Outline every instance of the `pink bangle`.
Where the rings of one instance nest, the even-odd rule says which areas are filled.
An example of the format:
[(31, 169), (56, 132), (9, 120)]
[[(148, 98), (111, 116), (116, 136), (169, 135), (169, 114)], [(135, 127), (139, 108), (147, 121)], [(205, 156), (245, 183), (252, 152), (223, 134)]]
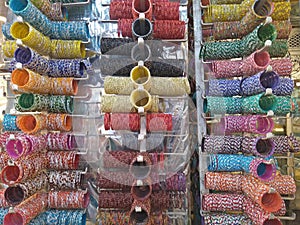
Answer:
[(261, 158), (254, 158), (251, 162), (249, 167), (250, 169), (250, 173), (255, 177), (263, 181), (267, 181), (272, 180), (275, 178), (276, 174), (276, 165), (268, 161)]
[(202, 197), (202, 209), (205, 211), (243, 211), (244, 197), (245, 199), (244, 195), (240, 194), (204, 194)]
[(293, 66), (293, 64), (290, 58), (282, 58), (278, 59), (272, 59), (270, 62), (270, 66), (271, 66), (273, 71), (277, 73), (278, 75), (283, 76), (290, 76), (292, 72)]
[(214, 190), (224, 191), (235, 192), (239, 192), (243, 191), (241, 189), (243, 179), (243, 175), (235, 175), (228, 173), (208, 172), (205, 175), (205, 186), (207, 189)]
[(47, 142), (47, 150), (74, 150), (76, 147), (77, 146), (75, 138), (72, 134), (68, 133), (48, 133), (45, 138), (46, 138)]
[(184, 39), (186, 25), (184, 21), (174, 20), (156, 20), (155, 22), (154, 20), (153, 31), (153, 35), (155, 39)]
[(89, 193), (86, 191), (78, 190), (80, 191), (50, 191), (48, 195), (48, 206), (49, 208), (60, 209), (80, 209), (87, 208), (90, 198)]
[(274, 179), (266, 183), (276, 190), (276, 191), (282, 195), (296, 194), (296, 184), (294, 179), (292, 176), (286, 175), (277, 174)]

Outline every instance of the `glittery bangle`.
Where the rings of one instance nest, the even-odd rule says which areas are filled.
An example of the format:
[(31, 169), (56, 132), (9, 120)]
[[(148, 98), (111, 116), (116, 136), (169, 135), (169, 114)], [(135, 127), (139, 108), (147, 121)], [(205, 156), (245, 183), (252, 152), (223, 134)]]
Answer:
[(272, 15), (272, 19), (275, 20), (288, 20), (290, 17), (291, 7), (291, 3), (289, 2), (275, 2), (274, 5), (275, 5), (275, 9)]
[(244, 138), (243, 136), (241, 147), (242, 152), (248, 154), (252, 154), (263, 158), (270, 157), (275, 151), (275, 147), (276, 145), (274, 139), (264, 139), (261, 137), (251, 137), (245, 136)]
[(8, 208), (10, 205), (10, 203), (6, 201), (8, 200), (5, 199), (5, 195), (6, 189), (0, 189), (0, 207), (3, 208)]
[(205, 152), (212, 154), (212, 153), (217, 154), (224, 153), (231, 154), (235, 154), (241, 151), (241, 146), (243, 138), (244, 137), (238, 136), (223, 136), (211, 135), (207, 135), (203, 137), (202, 147), (203, 145), (202, 150)]
[(51, 20), (64, 20), (65, 16), (63, 13), (62, 8), (62, 7), (61, 3), (55, 3), (51, 4), (50, 1), (46, 0), (38, 1), (40, 0), (33, 0), (32, 3), (33, 4), (44, 14)]
[(152, 2), (149, 0), (144, 1), (143, 4), (145, 5), (142, 5), (140, 1), (136, 0), (133, 0), (132, 3), (132, 15), (134, 19), (138, 18), (141, 13), (143, 13), (145, 14), (145, 18), (152, 19), (152, 15), (153, 7)]
[(251, 115), (247, 116), (226, 116), (221, 119), (221, 123), (216, 126), (216, 130), (218, 130), (227, 133), (225, 134), (236, 133), (245, 132), (261, 134), (265, 134), (272, 131), (274, 124), (272, 118), (259, 116), (260, 115)]
[(268, 181), (274, 179), (274, 178), (276, 174), (276, 166), (275, 164), (270, 162), (270, 161), (259, 158), (253, 158), (250, 164), (248, 166), (248, 164), (246, 165), (249, 170), (248, 172), (249, 172), (255, 177), (263, 181)]
[(279, 95), (283, 96), (288, 95), (292, 95), (292, 93), (294, 89), (294, 81), (290, 78), (286, 78), (280, 77), (279, 80), (278, 85), (272, 90), (274, 95)]
[(293, 66), (293, 64), (290, 58), (281, 58), (279, 59), (272, 59), (270, 62), (270, 66), (271, 66), (273, 71), (274, 71), (281, 76), (290, 76), (292, 72)]
[(11, 160), (10, 156), (5, 152), (7, 151), (4, 151), (0, 152), (0, 165), (2, 169), (4, 167), (8, 164), (9, 160)]
[(242, 184), (242, 189), (245, 195), (252, 199), (255, 202), (266, 211), (269, 212), (275, 212), (281, 209), (282, 203), (282, 199), (279, 193), (275, 191), (276, 192), (271, 192), (270, 190), (270, 186), (267, 185), (261, 182), (257, 179), (251, 176), (245, 176), (243, 180), (245, 181)]
[(131, 189), (131, 193), (134, 199), (138, 201), (144, 201), (149, 198), (152, 192), (152, 183), (150, 178), (149, 178), (142, 180), (142, 185), (138, 184), (138, 181), (135, 181), (132, 185)]
[(2, 126), (3, 124), (3, 129), (6, 131), (20, 131), (20, 129), (17, 124), (17, 116), (8, 114), (5, 114), (4, 116)]
[(290, 96), (276, 96), (276, 100), (277, 102), (273, 111), (275, 115), (284, 116), (289, 113), (293, 113), (298, 111), (298, 105), (295, 98)]
[(285, 175), (277, 174), (274, 179), (266, 183), (276, 190), (279, 194), (284, 195), (296, 194), (296, 185), (295, 181), (293, 177), (289, 175)]
[(6, 40), (8, 41), (4, 41), (2, 45), (2, 50), (5, 57), (12, 58), (14, 57), (14, 53), (17, 48), (18, 48), (16, 42), (17, 41), (11, 40)]
[(29, 134), (34, 134), (46, 128), (46, 116), (42, 114), (36, 114), (34, 115), (19, 115), (17, 118), (17, 125), (20, 129), (23, 132)]
[[(12, 139), (8, 139), (5, 146), (7, 154), (13, 159), (18, 159), (19, 157), (28, 155), (32, 152), (33, 148), (31, 147), (33, 147), (29, 138), (24, 135), (18, 135), (18, 136)], [(37, 149), (38, 152), (41, 149)]]
[(275, 113), (275, 109), (277, 108), (278, 100), (277, 102), (277, 97), (273, 95), (257, 94), (259, 95), (250, 96), (243, 98), (242, 105), (243, 113), (246, 114), (267, 114), (271, 109), (277, 116), (278, 109)]
[(117, 20), (122, 18), (125, 19), (131, 19), (133, 18), (132, 13), (132, 1), (130, 0), (124, 0), (120, 1), (111, 1), (110, 4), (109, 11), (110, 19), (113, 20)]
[(217, 79), (210, 79), (208, 85), (207, 95), (210, 96), (219, 96), (230, 97), (238, 95), (240, 95), (240, 89), (241, 81), (239, 80), (235, 80)]
[(208, 42), (203, 45), (200, 51), (200, 58), (203, 58), (205, 60), (212, 60), (238, 58), (244, 56), (250, 55), (250, 54), (264, 46), (265, 41), (269, 40), (274, 41), (276, 38), (276, 32), (275, 27), (271, 24), (267, 24), (265, 25), (261, 25), (257, 27), (250, 33), (242, 39), (230, 42), (226, 41), (222, 42)]
[(7, 141), (10, 137), (12, 133), (13, 134), (12, 132), (8, 132), (4, 131), (5, 132), (1, 132), (0, 135), (0, 148), (5, 148), (6, 146)]
[(48, 151), (47, 154), (47, 158), (49, 162), (48, 169), (55, 170), (74, 170), (78, 169), (79, 165), (80, 158), (76, 151)]
[(49, 97), (49, 101), (47, 109), (48, 112), (53, 113), (65, 113), (72, 114), (74, 110), (74, 105), (73, 100), (74, 99), (69, 96), (59, 95), (60, 96), (50, 95)]
[[(288, 39), (292, 29), (292, 25), (290, 20), (285, 20), (281, 21), (275, 21), (271, 22), (275, 25), (277, 32), (277, 39)], [(273, 14), (272, 17), (273, 19)]]
[(42, 190), (46, 189), (46, 188), (48, 184), (47, 173), (43, 171), (42, 170), (37, 176), (22, 183), (20, 183), (14, 186), (11, 186), (6, 189), (4, 194), (7, 201), (8, 202), (12, 205), (17, 205), (29, 197)]
[(65, 22), (59, 21), (55, 21), (51, 23), (51, 32), (48, 36), (52, 39), (71, 40), (77, 40), (88, 41), (90, 36), (89, 32), (88, 25), (86, 22), (76, 21), (71, 21)]
[(285, 57), (287, 55), (288, 51), (288, 44), (287, 40), (276, 40), (274, 41), (273, 41), (271, 46), (268, 49), (268, 51), (271, 57)]
[[(129, 215), (130, 215), (130, 222), (134, 224), (140, 223), (144, 224), (148, 224), (150, 219), (150, 215), (151, 205), (149, 198), (148, 200), (140, 201), (135, 200), (132, 205), (131, 208)], [(141, 210), (136, 210), (139, 208)]]
[(294, 135), (289, 135), (291, 136), (275, 136), (271, 139), (274, 143), (274, 153), (279, 154), (281, 154), (289, 152), (299, 152), (300, 150), (300, 144), (299, 142)]
[(204, 214), (203, 218), (204, 222), (202, 222), (206, 225), (218, 225), (216, 224), (229, 225), (235, 224), (240, 225), (252, 225), (252, 221), (245, 215), (241, 214), (231, 214), (223, 213), (225, 214), (218, 213), (220, 214), (212, 213), (208, 214)]
[(38, 9), (29, 1), (23, 2), (20, 0), (13, 0), (9, 2), (9, 6), (15, 15), (20, 16), (27, 22), (36, 29), (42, 33), (46, 36), (50, 36), (52, 28), (51, 21)]
[(156, 39), (184, 39), (186, 29), (186, 25), (184, 21), (172, 20), (155, 20), (153, 24), (153, 37)]
[(14, 40), (14, 39), (11, 34), (10, 32), (10, 28), (12, 24), (12, 23), (7, 22), (3, 24), (1, 30), (2, 28), (2, 32), (4, 36), (7, 40)]
[(179, 14), (180, 16), (179, 7), (180, 6), (179, 2), (156, 2), (154, 8), (153, 12), (153, 16), (155, 19), (156, 20), (179, 20)]
[(72, 134), (68, 133), (48, 133), (45, 138), (47, 142), (47, 150), (73, 150), (76, 148), (77, 144), (75, 138)]
[(68, 59), (85, 58), (86, 56), (86, 52), (84, 43), (82, 43), (82, 41), (77, 40), (73, 41), (63, 40), (51, 40), (51, 51), (50, 56), (53, 58), (64, 59)]
[(81, 188), (82, 176), (83, 176), (82, 171), (74, 170), (72, 170), (58, 171), (53, 170), (49, 172), (48, 181), (49, 179), (49, 188), (52, 190), (67, 190), (72, 189), (74, 190), (79, 189)]
[(129, 169), (130, 174), (131, 174), (137, 179), (142, 180), (146, 178), (150, 175), (151, 171), (152, 164), (151, 160), (149, 156), (145, 154), (139, 154), (131, 161)]
[(212, 190), (224, 191), (235, 192), (241, 192), (241, 187), (243, 180), (243, 175), (239, 175), (235, 174), (235, 175), (227, 173), (207, 172), (205, 174), (205, 188)]
[(71, 131), (72, 127), (72, 117), (71, 117), (67, 114), (47, 114), (45, 118), (46, 120), (46, 126), (47, 130), (56, 131), (62, 131), (66, 132)]
[(125, 77), (106, 76), (104, 82), (104, 88), (106, 94), (122, 94), (127, 95), (131, 93), (138, 85), (141, 85), (143, 85), (145, 89), (149, 89), (149, 93), (153, 95), (170, 96), (181, 96), (190, 93), (190, 86), (187, 78), (183, 77), (173, 77), (169, 78), (165, 77), (150, 77), (150, 72), (149, 70), (145, 70), (145, 74), (148, 71), (149, 75), (146, 81), (140, 84), (134, 80), (145, 79), (134, 76), (133, 70), (140, 71), (135, 66), (131, 72), (131, 78)]
[(41, 213), (46, 210), (47, 206), (47, 194), (42, 192), (41, 193), (37, 193), (25, 200), (14, 208), (14, 212), (9, 212), (9, 213), (5, 215), (4, 219), (3, 224), (7, 225), (16, 223), (14, 222), (16, 221), (20, 221), (20, 224), (27, 224), (34, 218)]
[(217, 212), (232, 211), (243, 211), (244, 199), (245, 199), (244, 195), (240, 194), (204, 194), (202, 197), (202, 209), (205, 211), (213, 211)]
[(77, 191), (50, 191), (48, 194), (48, 206), (49, 208), (58, 209), (80, 209), (87, 208), (90, 198), (89, 193), (86, 191), (79, 190)]
[(213, 61), (212, 64), (212, 71), (214, 72), (214, 76), (217, 78), (225, 78), (243, 76), (249, 76), (264, 70), (266, 69), (270, 62), (270, 57), (268, 52), (266, 51), (256, 51), (249, 56), (242, 60), (237, 60), (229, 61), (231, 60)]
[(245, 96), (254, 95), (261, 93), (266, 91), (267, 88), (275, 89), (279, 84), (279, 75), (274, 72), (263, 71), (253, 76), (245, 78), (241, 81), (241, 85), (240, 86), (241, 90), (241, 94)]
[(270, 2), (272, 1), (267, 1), (262, 4), (264, 5), (259, 5), (258, 2), (254, 2), (249, 11), (244, 15), (240, 21), (220, 22), (218, 22), (214, 23), (213, 28), (213, 35), (215, 40), (230, 39), (231, 39), (241, 38), (246, 35), (256, 28), (259, 24), (263, 22), (267, 16), (269, 16), (273, 13), (274, 7), (274, 3)]
[(131, 54), (131, 50), (132, 48), (135, 44), (132, 38), (107, 38), (103, 37), (102, 36), (100, 45), (101, 47), (101, 53), (103, 54), (118, 55), (116, 54), (123, 55), (129, 55)]
[(207, 96), (205, 100), (204, 98), (204, 107), (203, 105), (204, 111), (205, 113), (216, 114), (239, 114), (243, 112), (242, 107), (242, 103), (243, 99), (238, 97), (213, 97)]
[(47, 162), (44, 156), (43, 155), (45, 154), (34, 154), (23, 158), (21, 160), (15, 161), (13, 165), (8, 165), (3, 168), (1, 172), (1, 176), (2, 182), (8, 185), (13, 185), (15, 184), (34, 177), (42, 170), (47, 168)]
[(16, 110), (22, 112), (32, 112), (39, 111), (39, 112), (47, 110), (49, 105), (49, 97), (44, 95), (40, 95), (28, 93), (24, 93), (19, 96), (16, 96), (15, 101), (15, 105), (14, 105)]

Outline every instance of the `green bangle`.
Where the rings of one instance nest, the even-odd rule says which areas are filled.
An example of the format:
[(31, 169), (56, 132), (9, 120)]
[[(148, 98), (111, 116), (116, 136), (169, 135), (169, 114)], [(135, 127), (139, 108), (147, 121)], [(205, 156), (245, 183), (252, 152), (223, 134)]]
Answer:
[(243, 112), (243, 113), (248, 114), (267, 114), (269, 110), (273, 110), (274, 112), (274, 107), (275, 109), (277, 103), (277, 99), (276, 96), (272, 95), (266, 95), (263, 93), (264, 94), (260, 94), (243, 98), (242, 106)]
[(52, 95), (48, 98), (50, 99), (50, 103), (48, 108), (48, 112), (55, 113), (69, 113), (69, 114), (73, 113), (74, 108), (73, 103), (73, 98), (72, 98), (69, 96), (64, 96)]
[(272, 43), (272, 44), (268, 49), (269, 55), (270, 53), (270, 57), (283, 57), (287, 55), (288, 51), (288, 44), (287, 40), (277, 40)]
[(284, 116), (289, 113), (293, 113), (298, 111), (298, 105), (296, 101), (296, 98), (288, 96), (277, 96), (277, 102), (276, 106), (273, 110), (275, 115), (282, 116)]
[(15, 109), (18, 111), (22, 112), (37, 111), (43, 111), (47, 110), (48, 104), (48, 97), (44, 95), (33, 94), (29, 93), (24, 93), (16, 97)]
[(238, 97), (215, 97), (207, 96), (205, 100), (204, 98), (204, 111), (205, 113), (218, 114), (238, 114), (242, 113), (242, 98)]

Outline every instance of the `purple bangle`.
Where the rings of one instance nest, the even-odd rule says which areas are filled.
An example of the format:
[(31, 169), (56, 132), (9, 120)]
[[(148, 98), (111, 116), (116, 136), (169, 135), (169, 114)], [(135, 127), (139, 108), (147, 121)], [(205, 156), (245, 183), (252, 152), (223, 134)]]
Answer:
[(222, 118), (221, 117), (221, 122), (214, 128), (216, 133), (220, 132), (220, 131), (226, 134), (245, 132), (252, 133), (262, 134), (266, 134), (272, 131), (274, 126), (274, 123), (272, 118), (260, 116), (258, 115), (251, 115), (247, 116), (226, 116)]
[(273, 94), (275, 95), (284, 96), (288, 95), (288, 96), (292, 95), (292, 93), (294, 89), (294, 81), (290, 78), (286, 78), (280, 77), (279, 80), (278, 85), (274, 88), (273, 89)]
[(250, 137), (246, 136), (242, 138), (241, 150), (242, 152), (248, 154), (252, 154), (261, 157), (265, 158), (270, 156), (273, 155), (275, 149), (275, 145), (273, 140), (271, 139), (265, 139), (261, 137)]
[(207, 96), (219, 96), (230, 97), (240, 95), (240, 88), (241, 82), (240, 80), (236, 80), (218, 79), (211, 79), (210, 81), (209, 79), (208, 87)]
[(242, 136), (223, 136), (207, 135), (203, 137), (202, 147), (203, 151), (209, 153), (213, 153), (217, 154), (222, 153), (231, 154), (235, 154), (241, 151), (241, 146), (243, 138)]
[(293, 134), (289, 136), (276, 136), (272, 138), (272, 139), (274, 143), (274, 153), (281, 154), (289, 152), (299, 152), (300, 150), (300, 145), (298, 141)]
[(251, 161), (250, 166), (250, 173), (255, 177), (263, 181), (269, 181), (274, 179), (276, 175), (276, 166), (268, 161), (261, 158), (255, 158)]

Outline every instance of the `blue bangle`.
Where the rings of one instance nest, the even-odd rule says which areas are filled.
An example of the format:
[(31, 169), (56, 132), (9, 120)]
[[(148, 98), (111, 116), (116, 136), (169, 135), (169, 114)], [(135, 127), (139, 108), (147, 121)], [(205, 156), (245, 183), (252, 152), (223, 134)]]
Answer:
[(207, 96), (219, 96), (230, 97), (240, 95), (240, 89), (241, 81), (239, 80), (218, 79), (217, 79), (210, 79), (208, 85), (208, 89)]
[(267, 87), (273, 89), (277, 87), (279, 83), (279, 75), (274, 72), (263, 71), (253, 76), (245, 78), (241, 81), (241, 94), (244, 96), (255, 95), (266, 91)]
[(24, 1), (20, 0), (11, 0), (9, 4), (10, 9), (18, 16), (20, 16), (33, 27), (37, 30), (44, 34), (45, 36), (49, 36), (51, 33), (51, 21), (37, 8), (28, 0)]
[(4, 220), (4, 216), (7, 214), (9, 209), (5, 208), (0, 208), (0, 224), (3, 224)]
[(20, 130), (17, 125), (16, 120), (17, 120), (17, 116), (8, 114), (5, 114), (3, 120), (3, 129), (6, 131), (20, 131)]
[(294, 81), (290, 78), (285, 78), (281, 77), (280, 76), (278, 85), (273, 89), (273, 94), (276, 95), (284, 96), (288, 95), (292, 95), (292, 93), (294, 89)]
[(210, 163), (208, 169), (210, 171), (225, 171), (229, 172), (240, 171), (244, 171), (249, 173), (250, 169), (250, 164), (255, 157), (253, 156), (236, 155), (226, 154), (213, 154), (215, 155), (210, 155)]
[(86, 22), (76, 21), (70, 21), (66, 22), (60, 21), (53, 21), (51, 24), (51, 32), (48, 36), (52, 39), (72, 40), (77, 40), (88, 41), (90, 36), (89, 33), (88, 25)]
[(14, 40), (14, 39), (11, 34), (10, 29), (10, 28), (12, 24), (13, 23), (9, 23), (7, 22), (3, 24), (2, 27), (2, 32), (6, 39), (10, 40)]

